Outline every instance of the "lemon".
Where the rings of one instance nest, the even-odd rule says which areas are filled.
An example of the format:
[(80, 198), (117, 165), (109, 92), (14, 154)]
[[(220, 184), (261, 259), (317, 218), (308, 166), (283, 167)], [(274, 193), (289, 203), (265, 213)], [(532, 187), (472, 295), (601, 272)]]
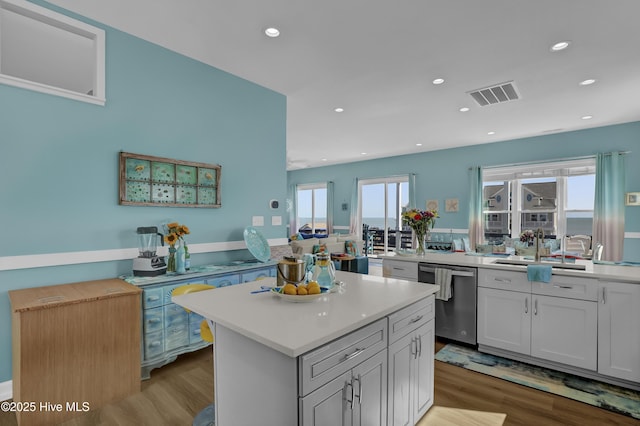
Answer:
[(322, 293), (319, 286), (312, 286), (307, 289), (309, 295), (318, 294)]
[(283, 289), (283, 292), (284, 294), (295, 295), (297, 294), (297, 290), (294, 284), (286, 284)]
[(306, 288), (302, 287), (298, 287), (297, 290), (297, 295), (307, 295), (308, 293)]

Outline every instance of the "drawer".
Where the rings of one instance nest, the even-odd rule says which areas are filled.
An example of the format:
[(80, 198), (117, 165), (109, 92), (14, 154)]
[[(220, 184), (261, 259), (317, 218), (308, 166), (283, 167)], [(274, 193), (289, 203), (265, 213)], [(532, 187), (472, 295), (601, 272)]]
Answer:
[(162, 299), (163, 287), (157, 287), (159, 288), (143, 289), (143, 307), (144, 309), (160, 306), (163, 304), (163, 297)]
[(298, 358), (299, 378), (299, 396), (304, 396), (332, 380), (387, 347), (387, 319), (383, 318), (302, 356)]
[(240, 284), (240, 274), (233, 274), (231, 275), (225, 275), (207, 279), (207, 284), (213, 285), (217, 287), (223, 287), (231, 285)]
[(530, 293), (531, 291), (531, 282), (528, 281), (527, 276), (525, 272), (505, 271), (493, 269), (486, 269), (480, 268), (478, 272), (478, 286), (490, 288), (507, 290)]
[(145, 360), (153, 359), (153, 358), (164, 353), (164, 333), (161, 329), (160, 331), (144, 335), (144, 356)]
[(185, 323), (165, 328), (164, 339), (164, 347), (165, 351), (188, 345), (189, 343), (189, 330), (188, 325), (185, 321)]
[(163, 306), (164, 320), (164, 327), (170, 327), (174, 325), (181, 324), (188, 324), (188, 312), (182, 307), (176, 304), (172, 303), (167, 305)]
[(390, 315), (388, 320), (389, 345), (409, 333), (415, 330), (435, 317), (434, 305), (435, 297), (431, 296)]
[(385, 277), (405, 279), (413, 281), (418, 281), (418, 263), (410, 261), (402, 261), (383, 259), (383, 276)]
[(263, 269), (262, 269), (251, 271), (243, 272), (242, 275), (242, 282), (247, 283), (245, 282), (250, 282), (255, 281), (259, 279), (270, 277), (272, 276), (271, 274), (271, 270), (266, 268)]
[(200, 343), (202, 340), (200, 327), (201, 323), (204, 319), (201, 315), (191, 312), (189, 315), (189, 344)]
[(598, 300), (597, 290), (598, 288), (598, 280), (596, 279), (557, 275), (552, 275), (550, 283), (532, 282), (532, 293), (542, 295), (556, 296), (560, 297), (583, 300), (594, 301)]
[(164, 307), (160, 306), (155, 308), (145, 309), (143, 312), (143, 329), (145, 334), (146, 334), (160, 330), (164, 327), (164, 315), (163, 308)]

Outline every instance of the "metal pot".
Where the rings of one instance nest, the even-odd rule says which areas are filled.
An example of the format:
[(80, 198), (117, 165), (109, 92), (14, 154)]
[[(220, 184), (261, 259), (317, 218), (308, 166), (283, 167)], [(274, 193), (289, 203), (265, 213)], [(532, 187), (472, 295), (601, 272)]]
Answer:
[(296, 285), (302, 283), (305, 279), (306, 268), (305, 267), (305, 262), (294, 257), (289, 257), (285, 256), (282, 260), (280, 260), (277, 266), (277, 286), (282, 286), (288, 283)]

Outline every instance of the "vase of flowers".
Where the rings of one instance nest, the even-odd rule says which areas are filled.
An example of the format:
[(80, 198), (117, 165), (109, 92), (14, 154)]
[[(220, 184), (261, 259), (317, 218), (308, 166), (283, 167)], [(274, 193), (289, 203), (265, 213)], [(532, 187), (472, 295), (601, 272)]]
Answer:
[[(186, 251), (186, 243), (184, 239), (184, 235), (190, 234), (190, 230), (186, 225), (182, 225), (176, 222), (173, 222), (165, 225), (165, 233), (164, 240), (169, 246), (169, 256), (167, 262), (167, 272), (177, 272), (177, 263), (176, 259), (177, 247), (182, 246)], [(184, 265), (184, 260), (181, 264)]]
[(403, 224), (409, 226), (412, 230), (415, 236), (417, 242), (416, 251), (416, 255), (423, 255), (426, 253), (425, 244), (426, 240), (431, 228), (435, 225), (435, 218), (439, 217), (436, 210), (425, 210), (411, 209), (403, 212), (402, 217)]
[(520, 241), (528, 246), (533, 246), (534, 241), (535, 239), (535, 235), (533, 231), (531, 230), (524, 230), (520, 235)]

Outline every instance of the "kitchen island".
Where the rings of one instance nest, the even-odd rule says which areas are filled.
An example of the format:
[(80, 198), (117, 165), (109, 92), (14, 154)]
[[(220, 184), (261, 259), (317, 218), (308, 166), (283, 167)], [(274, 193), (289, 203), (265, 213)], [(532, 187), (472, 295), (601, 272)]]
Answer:
[[(214, 335), (214, 373), (216, 425), (220, 426), (240, 424), (292, 425), (371, 424), (391, 424), (403, 413), (386, 400), (396, 389), (407, 399), (409, 386), (414, 397), (407, 405), (419, 406), (422, 414), (431, 406), (433, 399), (433, 295), (439, 288), (434, 285), (338, 271), (335, 277), (344, 284), (308, 303), (293, 303), (267, 292), (250, 294), (264, 286), (275, 286), (275, 277), (250, 283), (173, 297), (174, 302), (207, 318)], [(407, 383), (399, 379), (403, 370), (392, 368), (404, 359), (423, 360), (429, 368), (421, 367), (426, 379), (420, 383)], [(391, 372), (397, 370), (398, 379), (390, 373), (387, 381), (387, 364)], [(414, 425), (420, 418), (415, 414), (410, 420)], [(422, 403), (412, 403), (422, 395)], [(389, 402), (402, 399), (389, 397)]]

